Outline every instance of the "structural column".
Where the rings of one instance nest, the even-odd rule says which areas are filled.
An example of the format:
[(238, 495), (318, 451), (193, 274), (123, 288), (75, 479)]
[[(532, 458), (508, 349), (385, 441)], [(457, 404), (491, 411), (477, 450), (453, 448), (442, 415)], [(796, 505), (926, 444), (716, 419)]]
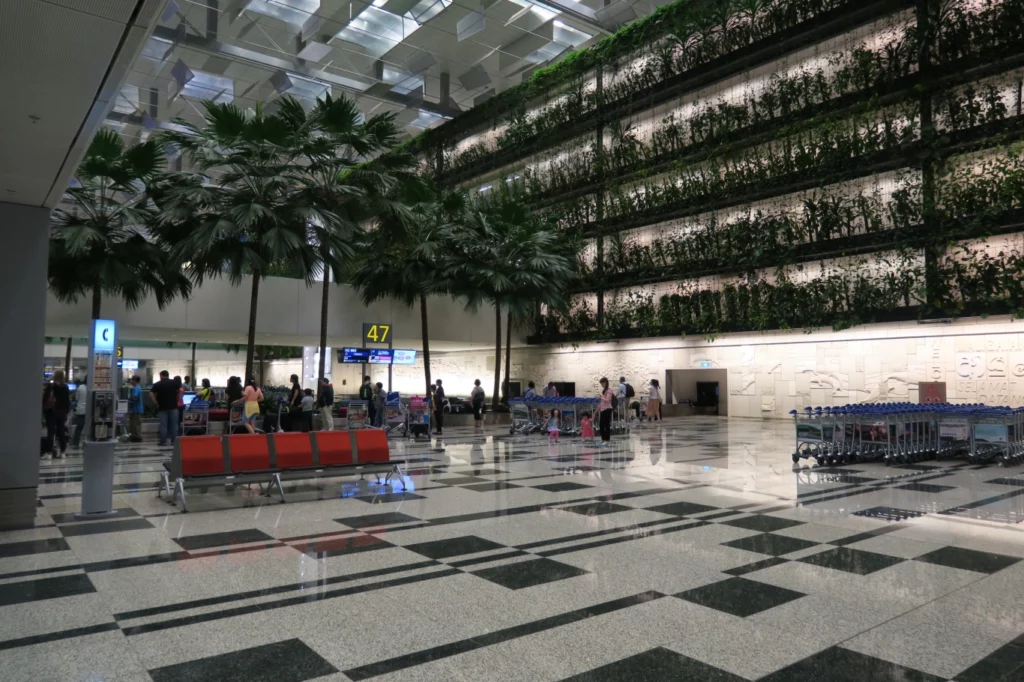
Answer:
[(0, 354), (4, 361), (4, 390), (0, 392), (0, 417), (5, 425), (0, 440), (0, 530), (33, 526), (36, 511), (39, 470), (40, 427), (42, 414), (42, 383), (49, 234), (49, 209), (0, 202), (0, 238), (4, 244), (0, 254)]

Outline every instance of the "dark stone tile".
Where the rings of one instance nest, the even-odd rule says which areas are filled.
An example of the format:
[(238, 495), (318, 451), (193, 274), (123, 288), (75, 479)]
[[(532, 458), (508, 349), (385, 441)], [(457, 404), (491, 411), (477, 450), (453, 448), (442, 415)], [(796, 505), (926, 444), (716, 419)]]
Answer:
[(735, 576), (739, 576), (758, 571), (789, 562), (789, 560), (779, 557), (770, 557), (770, 558), (723, 571), (723, 573)]
[(905, 525), (901, 524), (895, 523), (890, 525), (878, 528), (870, 531), (858, 533), (848, 536), (830, 541), (827, 544), (839, 546), (845, 546), (859, 542), (902, 529)]
[(806, 540), (767, 533), (760, 534), (720, 544), (730, 547), (773, 556), (778, 556), (805, 549), (815, 546), (820, 543)]
[(741, 617), (746, 617), (764, 611), (805, 596), (803, 593), (738, 577), (734, 577), (725, 580), (682, 592), (673, 596), (678, 598)]
[(471, 468), (467, 471), (451, 471), (451, 473), (455, 475), (476, 476), (490, 476), (509, 473), (505, 471), (493, 468)]
[(681, 516), (685, 516), (718, 510), (716, 507), (683, 501), (646, 508), (651, 511), (672, 515)]
[(644, 682), (744, 682), (743, 678), (664, 648), (659, 647), (565, 679), (561, 682), (625, 682), (629, 681)]
[(951, 546), (947, 546), (915, 558), (915, 560), (959, 569), (992, 574), (1017, 563), (1022, 560), (1016, 557), (961, 548)]
[(474, 536), (461, 537), (413, 544), (404, 546), (405, 549), (418, 553), (433, 559), (441, 559), (501, 549), (505, 549), (504, 545)]
[(896, 486), (892, 489), (899, 490), (904, 490), (916, 492), (933, 493), (940, 493), (946, 491), (955, 489), (955, 486), (946, 486), (924, 483), (909, 483), (904, 485)]
[(760, 682), (945, 682), (945, 679), (887, 661), (839, 647), (832, 647), (759, 679)]
[(760, 515), (755, 515), (748, 517), (734, 520), (721, 522), (723, 524), (745, 529), (763, 532), (772, 532), (799, 525), (804, 525), (804, 522), (796, 521), (783, 518)]
[(484, 483), (491, 482), (487, 479), (474, 476), (455, 476), (443, 479), (434, 479), (433, 482), (446, 485), (453, 486)]
[(141, 517), (122, 520), (98, 521), (60, 526), (60, 530), (65, 537), (69, 537), (138, 530), (153, 529), (154, 527), (149, 520)]
[(990, 682), (997, 680), (1008, 682), (1018, 682), (1024, 678), (1024, 635), (993, 652), (964, 671), (955, 676), (956, 682)]
[(628, 511), (635, 511), (635, 508), (623, 505), (600, 501), (560, 508), (559, 510), (582, 515), (591, 516)]
[(398, 512), (387, 512), (384, 513), (334, 519), (338, 523), (354, 528), (362, 528), (398, 524), (419, 521), (420, 519)]
[(95, 625), (53, 632), (14, 639), (10, 639), (0, 642), (0, 651), (28, 646), (33, 646), (67, 639), (71, 639), (100, 633), (121, 630), (117, 622), (109, 622)]
[[(84, 521), (88, 521), (88, 519), (77, 519), (74, 513), (63, 513), (50, 515), (56, 524), (63, 524), (74, 523)], [(138, 512), (131, 508), (121, 508), (113, 510), (117, 512), (116, 516), (110, 516), (102, 520), (109, 520), (139, 516)]]
[(887, 521), (901, 521), (920, 517), (925, 514), (919, 511), (902, 509), (883, 506), (879, 506), (854, 512), (853, 515), (879, 519)]
[(545, 558), (539, 558), (535, 560), (519, 562), (476, 571), (472, 574), (510, 589), (516, 590), (588, 574), (585, 570)]
[(81, 573), (63, 576), (0, 584), (0, 607), (25, 603), (97, 592), (87, 574)]
[(927, 472), (942, 468), (942, 465), (933, 465), (919, 464), (913, 463), (915, 464), (894, 464), (891, 468), (898, 469), (902, 469), (923, 472)]
[(221, 682), (246, 682), (254, 680), (273, 680), (277, 682), (299, 682), (336, 673), (337, 669), (299, 639), (291, 639), (283, 641), (158, 668), (148, 671), (154, 682), (199, 682), (210, 680)]
[(1024, 476), (1020, 477), (1003, 477), (987, 481), (985, 483), (1024, 487)]
[(70, 550), (68, 543), (62, 538), (53, 538), (48, 539), (8, 543), (0, 543), (0, 558), (5, 558)]
[(354, 534), (341, 537), (328, 538), (311, 541), (304, 546), (295, 544), (295, 547), (311, 557), (320, 558), (371, 551), (389, 548), (395, 546), (375, 535), (359, 534)]
[(491, 481), (491, 482), (462, 486), (464, 489), (471, 490), (478, 492), (486, 492), (502, 490), (522, 487), (520, 486), (502, 481)]
[(837, 547), (821, 553), (804, 557), (797, 560), (805, 563), (861, 575), (867, 575), (896, 564), (902, 563), (904, 559), (887, 555), (844, 547)]
[(582, 489), (592, 488), (592, 486), (566, 481), (564, 482), (555, 483), (546, 485), (530, 486), (536, 489), (543, 490), (549, 492), (564, 492)]
[(384, 503), (399, 502), (409, 500), (426, 499), (424, 496), (409, 492), (392, 492), (373, 495), (355, 496), (354, 499), (373, 504), (379, 503), (384, 504)]
[(244, 529), (234, 531), (173, 538), (176, 543), (187, 550), (196, 550), (255, 542), (270, 542), (276, 539), (257, 529)]

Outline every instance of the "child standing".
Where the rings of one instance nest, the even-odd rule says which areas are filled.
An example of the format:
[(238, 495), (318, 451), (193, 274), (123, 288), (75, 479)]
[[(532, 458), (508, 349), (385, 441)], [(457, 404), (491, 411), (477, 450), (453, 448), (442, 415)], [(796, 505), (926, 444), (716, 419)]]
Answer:
[(589, 412), (584, 412), (580, 422), (582, 438), (586, 441), (589, 442), (593, 440), (595, 436), (592, 419)]
[(313, 430), (313, 417), (314, 403), (313, 390), (308, 388), (303, 391), (303, 396), (301, 400), (301, 430), (308, 433)]
[(547, 426), (549, 434), (549, 440), (555, 442), (559, 442), (560, 430), (560, 411), (555, 408), (550, 414)]

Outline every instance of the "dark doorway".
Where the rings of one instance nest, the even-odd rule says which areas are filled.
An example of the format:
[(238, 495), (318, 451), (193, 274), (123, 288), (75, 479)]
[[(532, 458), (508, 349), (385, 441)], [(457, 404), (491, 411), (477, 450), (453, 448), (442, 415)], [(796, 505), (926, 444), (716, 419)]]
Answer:
[(556, 381), (554, 383), (560, 397), (575, 397), (575, 382), (560, 382)]
[(696, 388), (697, 398), (696, 405), (710, 414), (718, 415), (719, 393), (719, 382), (696, 382)]

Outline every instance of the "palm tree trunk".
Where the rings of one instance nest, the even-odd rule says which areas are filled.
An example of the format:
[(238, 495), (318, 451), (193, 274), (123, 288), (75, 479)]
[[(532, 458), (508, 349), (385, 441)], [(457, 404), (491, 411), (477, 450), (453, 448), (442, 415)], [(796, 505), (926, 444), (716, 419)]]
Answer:
[(245, 371), (245, 375), (243, 378), (243, 384), (249, 380), (252, 376), (254, 360), (256, 325), (260, 275), (260, 270), (256, 267), (253, 271), (248, 332)]
[(92, 298), (92, 319), (95, 320), (100, 319), (101, 311), (101, 295), (102, 297), (101, 289), (98, 283), (93, 287)]
[(190, 365), (192, 385), (194, 391), (196, 386), (199, 383), (196, 374), (196, 353), (197, 343), (192, 341), (191, 346), (191, 361)]
[(505, 355), (504, 382), (502, 388), (502, 400), (507, 404), (510, 397), (510, 370), (511, 348), (512, 322), (512, 313), (510, 309), (507, 313), (506, 324), (506, 338)]
[(266, 355), (265, 350), (261, 348), (258, 358), (259, 364), (259, 385), (261, 386), (265, 385), (265, 359)]
[(325, 262), (324, 269), (324, 279), (322, 297), (320, 329), (320, 351), (318, 371), (318, 379), (322, 381), (325, 377), (325, 371), (327, 348), (328, 306), (329, 301), (330, 281), (329, 275), (330, 269)]
[(65, 376), (69, 378), (71, 377), (72, 351), (72, 346), (73, 338), (69, 336), (67, 339), (65, 359)]
[(432, 381), (431, 377), (429, 343), (427, 307), (427, 300), (425, 296), (421, 296), (420, 301), (421, 322), (423, 354), (426, 391), (425, 395), (429, 397)]
[(501, 366), (501, 347), (502, 341), (501, 337), (502, 323), (500, 308), (500, 304), (495, 303), (496, 339), (496, 349), (495, 360), (494, 381), (492, 399), (492, 408), (497, 408), (499, 401)]

